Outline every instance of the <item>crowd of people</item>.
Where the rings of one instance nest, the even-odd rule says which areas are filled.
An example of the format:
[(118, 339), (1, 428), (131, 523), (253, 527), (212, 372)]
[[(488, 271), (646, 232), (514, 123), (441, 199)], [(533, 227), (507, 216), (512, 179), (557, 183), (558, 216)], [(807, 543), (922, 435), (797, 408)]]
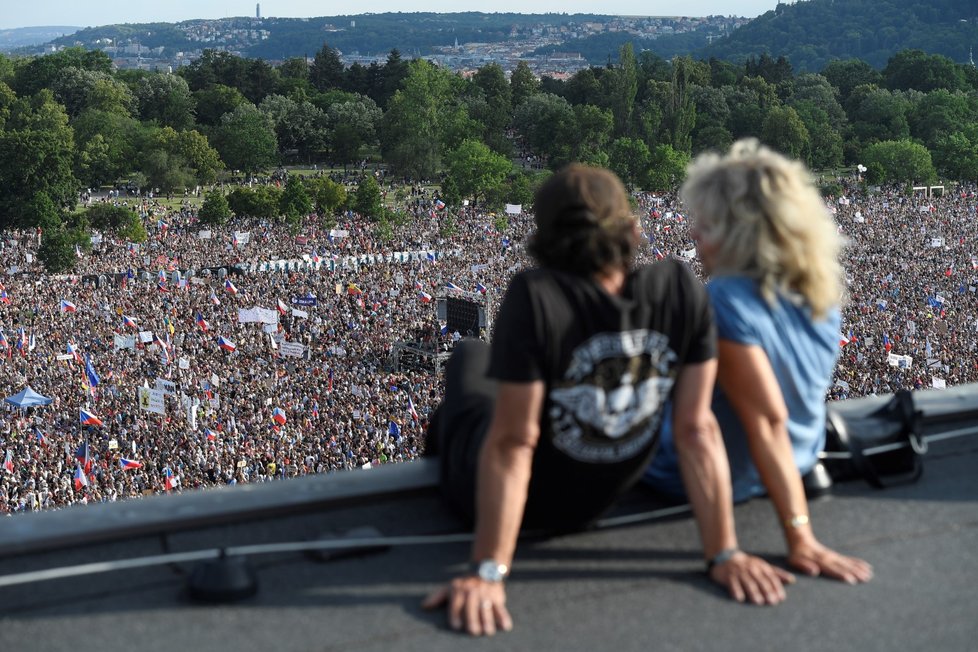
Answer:
[[(412, 365), (395, 364), (398, 343), (408, 342), (442, 352), (464, 333), (447, 332), (436, 311), (437, 297), (457, 294), (485, 304), (489, 316), (513, 273), (530, 265), (523, 244), (532, 226), (531, 216), (513, 210), (503, 231), (496, 216), (468, 206), (450, 215), (430, 190), (413, 189), (405, 206), (414, 219), (386, 239), (368, 218), (347, 213), (330, 229), (312, 215), (297, 236), (285, 224), (237, 221), (226, 227), (202, 227), (189, 203), (176, 210), (147, 199), (92, 196), (91, 201), (115, 201), (138, 210), (151, 237), (139, 245), (101, 235), (68, 276), (45, 275), (36, 255), (43, 233), (6, 233), (0, 243), (0, 269), (5, 271), (0, 292), (0, 390), (8, 397), (27, 386), (52, 399), (50, 405), (23, 410), (9, 405), (0, 415), (0, 512), (29, 511), (178, 490), (292, 477), (413, 459), (423, 453), (425, 424), (444, 392), (434, 357)], [(894, 189), (865, 194), (858, 184), (844, 184), (844, 195), (827, 199), (847, 244), (844, 255), (849, 300), (843, 311), (839, 359), (830, 400), (978, 381), (978, 245), (975, 186), (960, 186), (939, 196), (907, 195)], [(684, 210), (673, 196), (642, 193), (635, 197), (648, 243), (639, 254), (646, 259), (677, 257), (700, 273)], [(140, 402), (140, 387), (166, 394), (161, 406)]]

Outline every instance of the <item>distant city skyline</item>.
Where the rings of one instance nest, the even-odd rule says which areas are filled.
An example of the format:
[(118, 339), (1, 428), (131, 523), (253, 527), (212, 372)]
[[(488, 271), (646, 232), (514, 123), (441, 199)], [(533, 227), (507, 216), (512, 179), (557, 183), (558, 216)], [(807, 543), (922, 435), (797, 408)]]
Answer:
[(136, 3), (131, 0), (109, 0), (97, 2), (79, 2), (75, 0), (36, 0), (17, 3), (15, 10), (7, 0), (7, 9), (0, 14), (0, 30), (22, 27), (59, 26), (87, 27), (120, 23), (179, 22), (198, 18), (211, 19), (240, 16), (255, 17), (256, 4), (261, 4), (261, 17), (308, 17), (396, 12), (422, 12), (453, 13), (473, 11), (492, 13), (589, 13), (609, 15), (640, 15), (685, 16), (728, 15), (754, 17), (776, 7), (778, 0), (689, 0), (679, 3), (667, 0), (612, 0), (605, 2), (578, 0), (541, 0), (530, 7), (525, 1), (505, 0), (366, 0), (357, 3), (355, 12), (336, 4), (312, 0), (274, 0), (258, 3), (245, 0), (172, 0), (161, 3)]

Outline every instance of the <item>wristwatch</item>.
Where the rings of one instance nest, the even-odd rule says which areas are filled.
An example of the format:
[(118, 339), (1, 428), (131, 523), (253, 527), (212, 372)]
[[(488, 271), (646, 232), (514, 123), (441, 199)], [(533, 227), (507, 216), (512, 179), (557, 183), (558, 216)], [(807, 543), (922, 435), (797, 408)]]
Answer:
[(486, 582), (500, 583), (509, 575), (509, 567), (492, 559), (486, 559), (481, 561), (472, 563), (472, 572)]

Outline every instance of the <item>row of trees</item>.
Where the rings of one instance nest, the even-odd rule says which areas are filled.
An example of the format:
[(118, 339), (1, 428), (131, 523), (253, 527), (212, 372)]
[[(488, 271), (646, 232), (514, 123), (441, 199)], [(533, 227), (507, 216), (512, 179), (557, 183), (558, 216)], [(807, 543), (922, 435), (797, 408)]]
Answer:
[(516, 155), (530, 154), (553, 169), (573, 160), (611, 167), (632, 187), (670, 189), (681, 179), (690, 156), (704, 149), (725, 149), (736, 137), (753, 136), (820, 169), (863, 163), (871, 181), (932, 181), (939, 174), (958, 179), (978, 179), (978, 73), (939, 56), (911, 50), (896, 54), (881, 72), (858, 60), (833, 61), (818, 74), (794, 74), (787, 60), (762, 56), (739, 66), (719, 60), (697, 61), (685, 56), (666, 61), (647, 51), (636, 55), (628, 43), (620, 49), (618, 64), (584, 69), (565, 82), (548, 77), (538, 80), (523, 62), (508, 76), (498, 64), (486, 65), (467, 78), (422, 60), (405, 61), (393, 50), (384, 65), (343, 67), (335, 50), (324, 45), (311, 62), (291, 58), (279, 66), (214, 51), (175, 74), (115, 70), (104, 53), (72, 49), (32, 59), (0, 57), (0, 227), (59, 226), (73, 207), (80, 188), (121, 182), (165, 191), (212, 183), (224, 169), (253, 173), (280, 163), (299, 160), (342, 164), (370, 157), (408, 178), (442, 180), (446, 201), (526, 201), (533, 180), (511, 162)]

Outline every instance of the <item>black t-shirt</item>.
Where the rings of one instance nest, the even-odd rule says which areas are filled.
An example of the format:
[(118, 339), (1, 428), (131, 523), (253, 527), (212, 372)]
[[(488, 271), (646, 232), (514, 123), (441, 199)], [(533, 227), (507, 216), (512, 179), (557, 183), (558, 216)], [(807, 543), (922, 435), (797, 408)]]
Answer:
[(495, 323), (489, 376), (505, 382), (545, 381), (546, 395), (524, 521), (526, 527), (575, 528), (600, 515), (642, 472), (655, 450), (662, 412), (682, 364), (704, 362), (716, 356), (716, 334), (709, 299), (701, 283), (678, 261), (668, 260), (630, 272), (620, 296), (610, 295), (592, 279), (548, 269), (533, 269), (514, 276), (507, 291)]

